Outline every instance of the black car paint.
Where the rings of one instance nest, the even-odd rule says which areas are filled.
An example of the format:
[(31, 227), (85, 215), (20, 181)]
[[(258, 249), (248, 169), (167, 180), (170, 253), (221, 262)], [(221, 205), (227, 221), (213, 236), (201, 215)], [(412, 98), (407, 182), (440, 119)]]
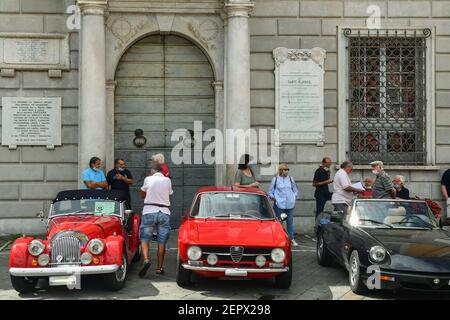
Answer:
[(388, 252), (388, 256), (385, 261), (379, 265), (382, 270), (401, 272), (444, 273), (450, 274), (450, 233), (438, 227), (432, 230), (426, 229), (406, 229), (382, 227), (372, 228), (352, 226), (343, 218), (342, 222), (331, 222), (329, 213), (324, 212), (320, 214), (317, 220), (319, 223), (323, 218), (329, 222), (324, 224), (318, 223), (316, 226), (316, 232), (322, 232), (323, 236), (328, 248), (335, 257), (337, 262), (348, 269), (348, 260), (350, 255), (353, 250), (357, 250), (359, 255), (361, 266), (364, 269), (373, 264), (369, 258), (369, 254), (370, 248), (376, 245), (382, 245)]

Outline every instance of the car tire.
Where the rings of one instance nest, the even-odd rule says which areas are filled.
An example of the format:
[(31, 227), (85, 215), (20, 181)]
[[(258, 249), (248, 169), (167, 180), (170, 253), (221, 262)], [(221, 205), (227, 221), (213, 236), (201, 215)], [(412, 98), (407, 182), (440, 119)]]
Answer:
[(357, 294), (361, 294), (365, 293), (368, 289), (361, 277), (361, 269), (358, 251), (357, 250), (353, 250), (350, 256), (349, 261), (349, 281), (350, 287), (353, 293)]
[(185, 269), (182, 265), (181, 258), (180, 260), (179, 254), (177, 258), (177, 262), (178, 268), (177, 266), (176, 281), (178, 286), (182, 287), (186, 287), (191, 285), (192, 283), (192, 271), (190, 270)]
[(123, 288), (126, 281), (127, 276), (128, 272), (128, 263), (126, 253), (126, 249), (124, 245), (123, 252), (123, 263), (116, 272), (111, 273), (104, 275), (104, 281), (106, 288), (112, 291), (116, 291), (121, 289)]
[(25, 277), (15, 276), (11, 275), (11, 283), (14, 289), (18, 292), (24, 294), (32, 292), (34, 290), (38, 280), (38, 278), (34, 277)]
[(289, 269), (287, 272), (283, 272), (283, 273), (275, 277), (275, 284), (277, 288), (282, 289), (289, 289), (290, 285), (291, 287), (292, 279), (292, 256), (291, 258), (288, 265)]
[(316, 255), (318, 263), (322, 266), (327, 267), (332, 265), (334, 259), (332, 255), (328, 249), (327, 245), (323, 237), (323, 231), (318, 232), (317, 241)]
[(136, 263), (140, 261), (141, 257), (141, 246), (139, 245), (135, 254), (132, 260), (132, 263)]

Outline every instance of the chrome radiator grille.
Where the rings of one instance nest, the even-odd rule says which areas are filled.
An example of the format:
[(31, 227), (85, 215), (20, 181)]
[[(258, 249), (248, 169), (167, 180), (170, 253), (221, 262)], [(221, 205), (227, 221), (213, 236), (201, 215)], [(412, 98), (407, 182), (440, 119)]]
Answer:
[(230, 247), (230, 253), (232, 261), (236, 263), (240, 262), (242, 258), (244, 252), (244, 248), (240, 246), (234, 246)]
[(51, 246), (51, 264), (76, 264), (80, 263), (80, 242), (78, 238), (70, 236), (63, 236), (59, 237), (52, 241)]

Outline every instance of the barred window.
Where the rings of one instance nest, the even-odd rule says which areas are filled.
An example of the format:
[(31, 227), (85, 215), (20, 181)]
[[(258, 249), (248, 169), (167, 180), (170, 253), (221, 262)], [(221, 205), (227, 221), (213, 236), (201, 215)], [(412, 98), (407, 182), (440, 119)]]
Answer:
[(426, 39), (431, 33), (429, 29), (412, 31), (378, 30), (374, 33), (369, 31), (357, 31), (345, 28), (344, 33), (349, 39), (348, 44), (349, 70), (349, 94), (348, 98), (349, 116), (350, 159), (356, 164), (364, 164), (376, 160), (381, 160), (386, 164), (409, 165), (420, 165), (426, 163), (426, 67)]

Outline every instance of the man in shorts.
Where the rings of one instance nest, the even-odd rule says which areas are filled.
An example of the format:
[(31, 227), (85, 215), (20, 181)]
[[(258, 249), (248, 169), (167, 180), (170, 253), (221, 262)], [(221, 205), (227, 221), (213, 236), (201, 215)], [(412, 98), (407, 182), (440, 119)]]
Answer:
[(140, 278), (145, 276), (151, 264), (149, 254), (149, 243), (152, 238), (152, 231), (153, 225), (157, 225), (157, 241), (158, 245), (157, 256), (157, 263), (156, 274), (164, 274), (163, 266), (165, 251), (165, 247), (169, 237), (170, 231), (170, 197), (173, 193), (171, 180), (163, 175), (163, 170), (161, 165), (157, 164), (153, 166), (154, 174), (145, 178), (141, 191), (141, 196), (144, 200), (144, 204), (140, 228), (140, 236), (142, 253), (144, 257), (144, 263), (142, 268), (139, 273)]

